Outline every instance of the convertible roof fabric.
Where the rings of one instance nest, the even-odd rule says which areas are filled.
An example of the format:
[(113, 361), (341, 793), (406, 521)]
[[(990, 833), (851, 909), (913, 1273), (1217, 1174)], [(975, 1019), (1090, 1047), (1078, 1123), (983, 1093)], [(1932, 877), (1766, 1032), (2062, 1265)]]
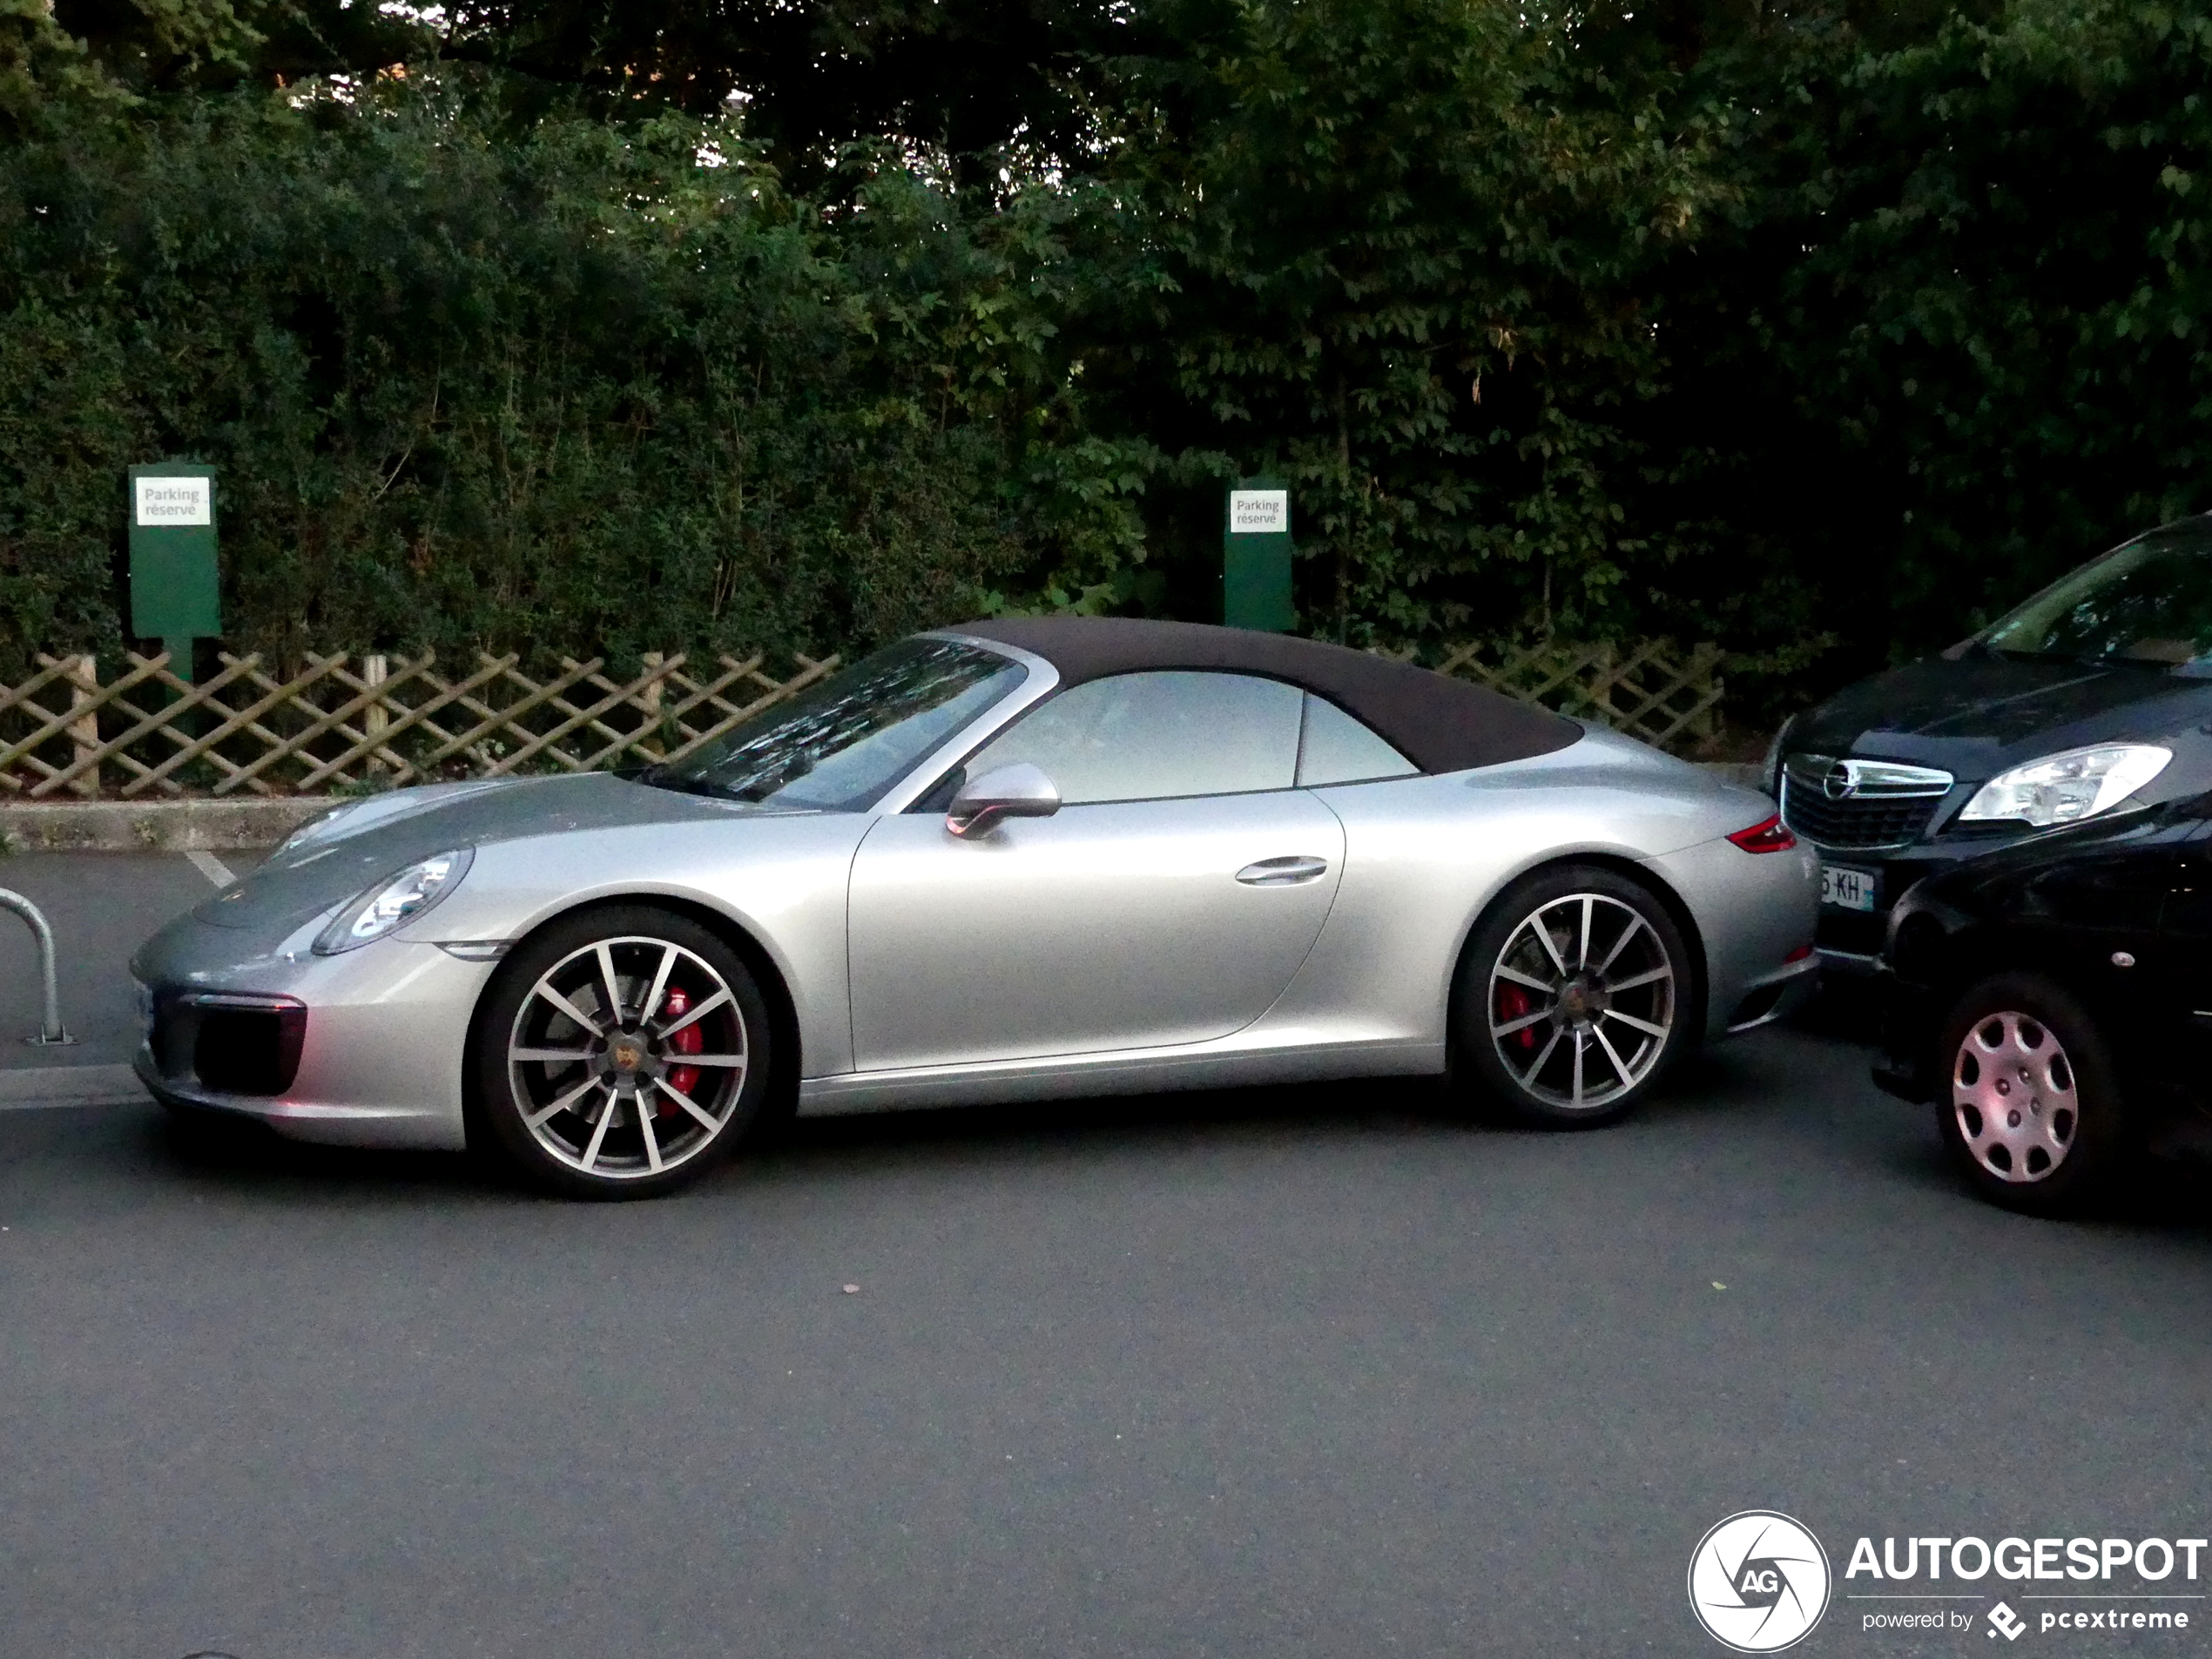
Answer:
[(1028, 651), (1054, 664), (1065, 685), (1144, 670), (1216, 670), (1250, 673), (1295, 684), (1339, 705), (1371, 726), (1426, 773), (1452, 772), (1555, 752), (1579, 739), (1582, 729), (1572, 721), (1473, 684), (1365, 652), (1290, 636), (1183, 623), (1124, 618), (1059, 617), (980, 621), (947, 631)]

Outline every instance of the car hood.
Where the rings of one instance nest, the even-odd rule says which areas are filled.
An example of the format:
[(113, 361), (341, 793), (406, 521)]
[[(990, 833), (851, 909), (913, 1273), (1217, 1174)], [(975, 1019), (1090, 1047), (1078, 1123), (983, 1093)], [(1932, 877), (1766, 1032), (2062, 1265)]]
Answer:
[(419, 860), (450, 850), (589, 830), (663, 823), (723, 821), (789, 814), (764, 813), (757, 806), (647, 786), (602, 772), (561, 778), (491, 780), (399, 791), (341, 809), (192, 913), (199, 920), (217, 926), (256, 928), (295, 927)]
[(1928, 658), (1865, 679), (1794, 719), (1785, 733), (1786, 752), (1862, 756), (1939, 766), (1965, 779), (1985, 779), (1998, 771), (2060, 750), (2101, 742), (2164, 738), (2212, 720), (2212, 681), (2148, 665), (2010, 660), (1972, 651), (1958, 658)]

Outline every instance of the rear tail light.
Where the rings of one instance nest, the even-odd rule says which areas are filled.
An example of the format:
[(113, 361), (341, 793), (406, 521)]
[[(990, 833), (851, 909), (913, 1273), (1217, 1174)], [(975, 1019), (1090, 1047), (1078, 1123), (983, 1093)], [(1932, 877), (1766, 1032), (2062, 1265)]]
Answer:
[(1745, 852), (1756, 854), (1773, 853), (1792, 849), (1798, 844), (1794, 834), (1776, 813), (1753, 826), (1729, 834), (1726, 839)]

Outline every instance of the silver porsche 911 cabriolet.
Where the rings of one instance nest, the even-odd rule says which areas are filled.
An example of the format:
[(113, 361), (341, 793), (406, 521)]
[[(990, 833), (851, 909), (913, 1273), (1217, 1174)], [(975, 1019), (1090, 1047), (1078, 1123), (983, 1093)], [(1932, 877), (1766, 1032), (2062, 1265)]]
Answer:
[(1595, 1123), (1626, 1111), (1687, 1046), (1774, 1018), (1811, 985), (1818, 872), (1764, 799), (1637, 743), (1420, 669), (1310, 641), (1164, 622), (1053, 617), (986, 623), (917, 636), (877, 653), (692, 752), (638, 773), (462, 782), (394, 792), (340, 806), (299, 831), (261, 867), (148, 941), (134, 961), (147, 1034), (136, 1069), (155, 1096), (185, 1114), (243, 1113), (301, 1139), (369, 1145), (496, 1146), (540, 1182), (579, 1196), (649, 1195), (692, 1178), (770, 1112), (817, 1113), (1327, 1077), (1447, 1073), (1453, 1091), (1548, 1123)]

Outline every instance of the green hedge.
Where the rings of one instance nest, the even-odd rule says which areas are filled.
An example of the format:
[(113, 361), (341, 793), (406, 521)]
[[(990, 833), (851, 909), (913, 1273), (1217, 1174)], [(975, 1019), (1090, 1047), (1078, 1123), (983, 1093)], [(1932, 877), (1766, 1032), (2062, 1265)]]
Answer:
[(35, 6), (0, 19), (0, 673), (35, 649), (118, 646), (123, 469), (134, 460), (198, 457), (222, 471), (228, 614), (236, 642), (262, 649), (611, 651), (763, 644), (844, 650), (977, 609), (1062, 606), (1211, 615), (1224, 481), (1267, 471), (1294, 480), (1302, 626), (1355, 642), (1420, 646), (1470, 635), (1716, 637), (1732, 649), (1731, 700), (1755, 711), (1962, 632), (2049, 576), (2137, 527), (2212, 505), (2212, 0), (2017, 0), (1974, 7), (1703, 6), (1567, 13), (1467, 0), (1144, 0), (1112, 54), (1091, 17), (1050, 66), (1056, 150), (1022, 129), (1001, 152), (950, 152), (891, 120), (839, 148), (782, 138), (789, 187), (735, 114), (685, 115), (580, 71), (577, 87), (428, 59), (397, 75), (296, 80), (256, 60), (280, 10), (293, 44), (328, 7), (173, 0), (161, 41), (97, 33), (88, 58)]
[(738, 150), (699, 165), (710, 133), (678, 117), (635, 127), (556, 118), (502, 135), (465, 100), (430, 92), (359, 106), (245, 96), (194, 101), (165, 118), (72, 127), (10, 152), (0, 192), (6, 310), (0, 316), (0, 609), (7, 646), (117, 648), (124, 468), (148, 457), (201, 459), (219, 472), (226, 625), (235, 644), (261, 650), (520, 648), (529, 656), (761, 643), (823, 651), (880, 638), (974, 606), (1035, 553), (1115, 533), (1114, 509), (1060, 498), (1049, 464), (1060, 441), (1054, 374), (1022, 334), (1035, 332), (1012, 218), (963, 226), (910, 174), (875, 169), (838, 220), (791, 200)]

